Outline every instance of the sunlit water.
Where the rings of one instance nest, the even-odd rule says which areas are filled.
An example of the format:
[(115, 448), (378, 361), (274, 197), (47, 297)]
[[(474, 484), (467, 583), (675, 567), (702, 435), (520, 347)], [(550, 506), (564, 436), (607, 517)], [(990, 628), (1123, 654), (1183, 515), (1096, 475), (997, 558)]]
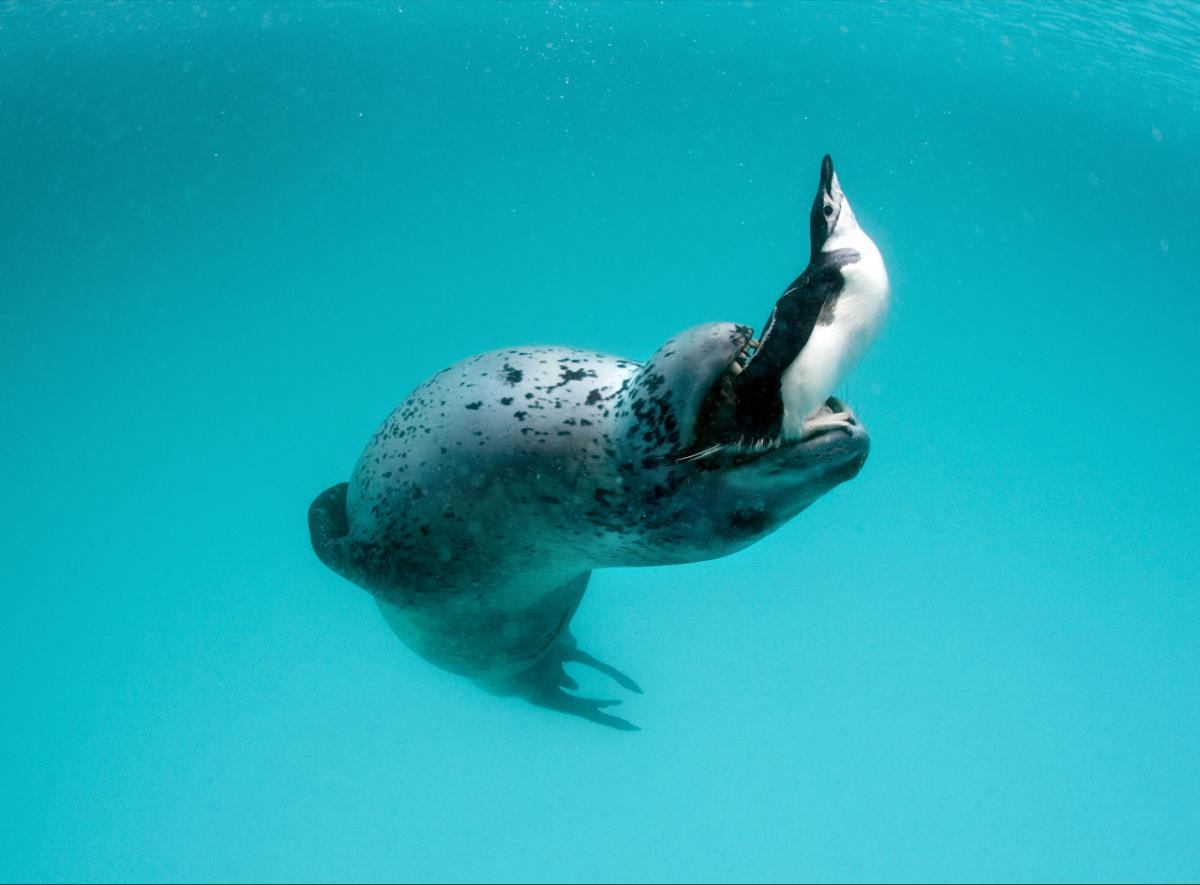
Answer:
[[(69, 4), (0, 5), (0, 455), (5, 626), (0, 771), (0, 877), (7, 879), (872, 879), (1194, 879), (1200, 874), (1200, 371), (1200, 16), (1196, 6), (644, 4), (631, 5)], [(862, 474), (764, 542), (732, 558), (688, 567), (597, 572), (574, 627), (582, 643), (644, 685), (620, 710), (644, 730), (630, 736), (488, 694), (423, 662), (396, 642), (367, 594), (326, 570), (310, 552), (304, 510), (317, 491), (346, 478), (373, 428), (421, 379), (462, 356), (507, 344), (566, 343), (642, 359), (674, 331), (709, 319), (758, 323), (807, 259), (806, 212), (825, 151), (892, 273), (895, 309), (882, 338), (842, 392), (872, 431), (873, 453)], [(611, 687), (581, 672), (585, 691)]]

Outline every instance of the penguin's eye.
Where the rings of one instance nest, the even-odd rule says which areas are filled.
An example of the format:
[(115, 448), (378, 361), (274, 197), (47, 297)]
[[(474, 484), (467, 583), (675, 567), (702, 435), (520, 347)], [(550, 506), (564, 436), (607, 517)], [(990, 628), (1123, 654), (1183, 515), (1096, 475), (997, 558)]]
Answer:
[(827, 204), (824, 208), (824, 214), (827, 218), (832, 216), (833, 212), (833, 208)]

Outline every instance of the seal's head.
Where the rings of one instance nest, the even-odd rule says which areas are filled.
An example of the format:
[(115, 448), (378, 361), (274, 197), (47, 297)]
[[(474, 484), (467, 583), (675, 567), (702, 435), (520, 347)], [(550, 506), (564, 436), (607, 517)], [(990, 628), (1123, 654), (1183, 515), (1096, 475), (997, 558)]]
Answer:
[(626, 384), (615, 413), (625, 431), (620, 437), (628, 492), (636, 489), (653, 503), (651, 525), (657, 529), (673, 523), (704, 558), (727, 553), (764, 536), (837, 485), (856, 476), (868, 456), (870, 438), (851, 410), (832, 397), (808, 422), (807, 430), (793, 440), (777, 436), (746, 444), (721, 442), (713, 436), (713, 428), (721, 425), (726, 412), (737, 407), (735, 380), (749, 358), (753, 330), (746, 326), (714, 322), (687, 330), (667, 342)]

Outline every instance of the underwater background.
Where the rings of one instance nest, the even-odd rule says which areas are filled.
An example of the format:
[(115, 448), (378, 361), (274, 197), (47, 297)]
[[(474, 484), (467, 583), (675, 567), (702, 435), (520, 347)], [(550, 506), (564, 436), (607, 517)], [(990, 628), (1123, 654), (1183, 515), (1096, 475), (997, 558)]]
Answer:
[[(0, 744), (0, 879), (847, 880), (1193, 880), (1200, 876), (1200, 14), (1197, 4), (790, 4), (38, 3), (0, 3), (0, 485), (4, 626)], [(830, 151), (857, 215), (888, 261), (895, 302), (887, 330), (841, 392), (873, 434), (865, 470), (762, 543), (728, 559), (688, 566), (597, 571), (573, 627), (583, 647), (633, 675), (647, 692), (635, 697), (582, 670), (583, 692), (626, 698), (618, 712), (644, 729), (630, 735), (489, 694), (424, 662), (397, 642), (368, 594), (331, 573), (312, 555), (304, 515), (312, 497), (347, 477), (374, 427), (425, 376), (469, 354), (506, 345), (559, 342), (643, 359), (675, 331), (713, 319), (762, 325), (777, 296), (808, 261), (807, 215), (822, 154)]]

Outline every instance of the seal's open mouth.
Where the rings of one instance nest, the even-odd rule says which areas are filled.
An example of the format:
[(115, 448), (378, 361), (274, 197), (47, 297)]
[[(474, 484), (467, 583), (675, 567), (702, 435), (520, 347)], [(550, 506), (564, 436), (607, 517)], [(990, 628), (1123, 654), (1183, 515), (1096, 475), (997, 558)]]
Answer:
[[(809, 445), (832, 434), (847, 436), (862, 431), (852, 410), (835, 397), (830, 397), (825, 404), (806, 420), (799, 438), (785, 440), (782, 436), (782, 407), (777, 388), (768, 396), (739, 387), (734, 382), (754, 357), (758, 342), (747, 328), (742, 349), (712, 384), (699, 409), (692, 446), (680, 460), (687, 461), (708, 458), (715, 455), (736, 456), (743, 460), (777, 449)], [(746, 433), (747, 426), (755, 429)]]

